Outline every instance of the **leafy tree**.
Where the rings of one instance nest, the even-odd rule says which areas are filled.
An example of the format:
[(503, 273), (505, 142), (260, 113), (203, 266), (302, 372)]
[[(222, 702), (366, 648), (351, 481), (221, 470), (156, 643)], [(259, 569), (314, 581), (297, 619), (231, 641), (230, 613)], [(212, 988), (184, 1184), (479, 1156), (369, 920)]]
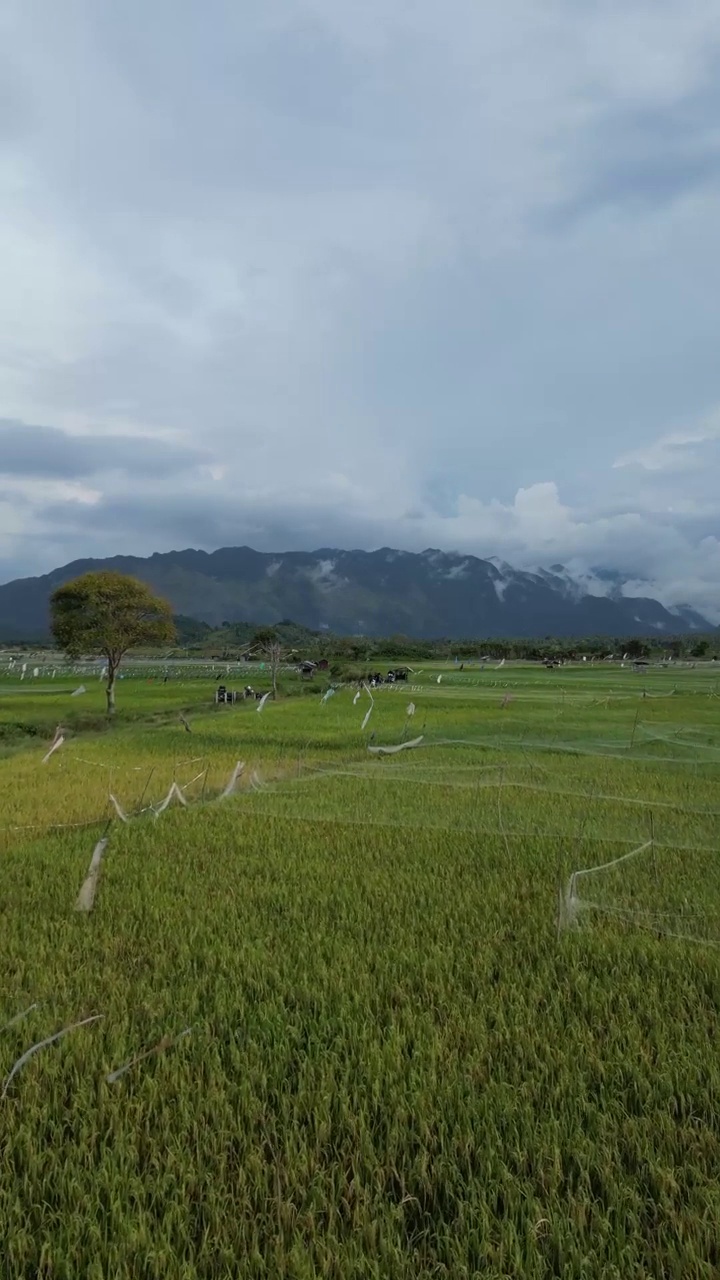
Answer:
[(695, 658), (704, 658), (709, 649), (709, 642), (705, 639), (700, 639), (694, 646), (691, 651), (691, 656)]
[(174, 643), (175, 629), (170, 605), (155, 595), (148, 586), (135, 578), (111, 571), (90, 572), (57, 588), (51, 598), (51, 626), (56, 643), (73, 659), (92, 652), (103, 654), (107, 663), (107, 680), (106, 691), (108, 716), (115, 711), (115, 680), (121, 660), (129, 649), (142, 645), (150, 646)]
[(635, 659), (646, 658), (650, 652), (649, 646), (646, 642), (639, 638), (633, 637), (625, 642), (625, 646), (624, 650), (630, 658)]

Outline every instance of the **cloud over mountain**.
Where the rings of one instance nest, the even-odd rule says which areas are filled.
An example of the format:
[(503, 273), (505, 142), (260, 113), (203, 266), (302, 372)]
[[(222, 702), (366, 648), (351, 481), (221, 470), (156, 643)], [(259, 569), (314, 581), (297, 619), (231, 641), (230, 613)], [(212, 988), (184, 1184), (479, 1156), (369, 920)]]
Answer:
[(720, 9), (710, 0), (613, 0), (601, 6), (511, 0), (489, 9), (467, 0), (440, 7), (432, 0), (279, 0), (268, 7), (214, 0), (205, 5), (80, 0), (71, 6), (10, 0), (0, 21), (0, 191), (4, 208), (0, 240), (0, 575), (41, 572), (81, 554), (140, 554), (182, 545), (444, 547), (529, 565), (560, 561), (586, 573), (599, 565), (644, 582), (666, 603), (686, 601), (719, 619), (720, 389), (715, 337), (720, 319), (717, 254)]

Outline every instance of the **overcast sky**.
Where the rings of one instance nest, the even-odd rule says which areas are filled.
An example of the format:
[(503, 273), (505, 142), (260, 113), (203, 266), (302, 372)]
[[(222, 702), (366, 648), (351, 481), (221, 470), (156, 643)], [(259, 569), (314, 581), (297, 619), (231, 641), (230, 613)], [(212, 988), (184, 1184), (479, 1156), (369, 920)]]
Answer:
[(393, 546), (467, 551), (532, 564), (600, 565), (649, 582), (666, 602), (690, 602), (720, 618), (720, 4), (717, 0), (266, 0), (5, 0), (0, 11), (0, 579), (46, 571), (79, 556), (247, 544), (266, 550)]

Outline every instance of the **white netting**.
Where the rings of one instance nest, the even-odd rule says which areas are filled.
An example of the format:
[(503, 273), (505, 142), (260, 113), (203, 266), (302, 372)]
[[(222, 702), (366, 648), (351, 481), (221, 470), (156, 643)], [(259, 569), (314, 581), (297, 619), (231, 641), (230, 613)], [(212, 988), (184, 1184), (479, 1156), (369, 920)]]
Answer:
[(154, 809), (155, 816), (157, 817), (165, 811), (175, 797), (182, 806), (187, 806), (188, 802), (183, 792), (178, 786), (176, 782), (173, 782), (170, 787), (164, 799)]
[(600, 865), (589, 868), (576, 870), (571, 875), (561, 901), (560, 928), (567, 928), (572, 927), (577, 924), (581, 909), (603, 909), (590, 898), (580, 898), (577, 888), (584, 877), (602, 874), (643, 853), (651, 846), (652, 842), (648, 840), (638, 847), (623, 854), (617, 858)]
[(223, 799), (228, 798), (235, 790), (239, 779), (245, 768), (245, 762), (239, 760), (235, 766), (231, 775), (225, 787), (218, 798)]
[[(589, 937), (635, 927), (661, 935), (712, 941), (720, 936), (720, 884), (713, 870), (720, 803), (720, 742), (705, 689), (701, 700), (645, 705), (640, 694), (602, 690), (604, 701), (590, 691), (512, 689), (498, 679), (476, 694), (456, 685), (465, 676), (428, 672), (428, 684), (348, 688), (319, 717), (309, 739), (296, 702), (274, 703), (271, 721), (252, 724), (262, 757), (240, 786), (240, 761), (224, 787), (216, 773), (207, 800), (238, 797), (228, 809), (228, 819), (333, 824), (341, 841), (343, 829), (358, 826), (438, 833), (439, 851), (447, 833), (470, 838), (484, 856), (500, 859), (502, 865), (551, 864), (561, 882), (559, 928), (583, 928)], [(202, 770), (183, 784), (172, 765), (172, 785), (159, 803), (129, 802), (138, 765), (86, 761), (111, 771), (100, 800), (124, 823), (150, 811), (157, 816), (176, 804), (203, 814), (209, 757), (196, 757)], [(81, 760), (66, 748), (43, 775), (49, 782)], [(167, 758), (155, 773), (155, 791), (168, 787)], [(202, 718), (194, 721), (197, 742), (203, 742)], [(372, 735), (363, 735), (372, 713)], [(402, 702), (386, 695), (404, 691)], [(67, 816), (84, 816), (81, 805)]]
[(583, 924), (644, 931), (659, 938), (668, 937), (715, 947), (720, 946), (720, 882), (714, 848), (660, 846), (652, 838), (610, 861), (573, 871), (559, 895), (558, 914), (558, 933), (577, 929)]
[(109, 793), (109, 800), (115, 811), (117, 816), (123, 823), (127, 823), (129, 820), (128, 816), (113, 793)]

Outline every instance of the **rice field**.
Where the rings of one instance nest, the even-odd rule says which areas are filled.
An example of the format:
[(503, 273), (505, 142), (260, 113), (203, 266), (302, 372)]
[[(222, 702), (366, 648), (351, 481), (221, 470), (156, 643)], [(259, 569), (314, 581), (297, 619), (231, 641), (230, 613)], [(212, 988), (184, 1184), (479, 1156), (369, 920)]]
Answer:
[[(280, 701), (214, 707), (214, 671), (127, 668), (112, 729), (104, 726), (102, 685), (75, 672), (20, 681), (14, 672), (0, 673), (0, 1274), (13, 1278), (146, 1280), (498, 1278), (708, 1278), (720, 1275), (720, 1064), (717, 1043), (720, 996), (720, 743), (718, 679), (713, 665), (649, 671), (581, 666), (553, 671), (509, 664), (487, 670), (428, 665), (403, 686), (359, 693), (348, 686), (298, 697), (290, 675)], [(95, 847), (106, 837), (94, 906), (76, 910)], [(386, 756), (370, 751), (419, 739), (419, 745)], [(64, 741), (44, 762), (59, 725)]]

